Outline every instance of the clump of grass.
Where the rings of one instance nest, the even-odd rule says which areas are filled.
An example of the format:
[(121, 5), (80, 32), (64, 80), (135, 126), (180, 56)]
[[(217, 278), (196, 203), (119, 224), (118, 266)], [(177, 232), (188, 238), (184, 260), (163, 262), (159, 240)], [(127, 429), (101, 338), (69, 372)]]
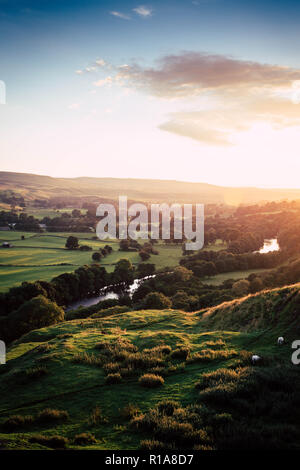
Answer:
[(186, 347), (179, 347), (181, 348), (176, 348), (176, 349), (172, 351), (171, 356), (174, 359), (182, 359), (186, 360), (190, 352), (190, 349)]
[(143, 350), (144, 353), (149, 354), (158, 354), (167, 355), (171, 353), (172, 349), (169, 345), (159, 345), (152, 348), (148, 348)]
[(82, 446), (96, 443), (97, 441), (94, 435), (90, 433), (81, 433), (74, 436), (74, 444)]
[(30, 380), (33, 379), (37, 379), (42, 377), (48, 374), (48, 370), (46, 367), (42, 366), (36, 366), (38, 367), (33, 367), (25, 370), (25, 375), (26, 379)]
[(107, 418), (105, 418), (100, 407), (98, 406), (96, 406), (92, 411), (88, 419), (88, 421), (89, 425), (94, 426), (100, 424), (105, 424), (108, 422)]
[(238, 355), (237, 351), (233, 349), (227, 350), (222, 350), (204, 349), (194, 354), (190, 357), (189, 357), (187, 362), (191, 363), (196, 362), (210, 362), (216, 360), (224, 360), (229, 359)]
[(146, 440), (142, 440), (140, 443), (140, 448), (141, 450), (152, 451), (157, 451), (167, 449), (168, 447), (166, 444), (157, 440), (152, 439), (148, 439)]
[(124, 407), (121, 411), (121, 416), (126, 419), (131, 419), (140, 414), (140, 410), (139, 407), (133, 404), (130, 403)]
[(69, 442), (67, 438), (62, 436), (57, 435), (49, 436), (42, 435), (40, 434), (41, 435), (37, 435), (30, 437), (29, 441), (33, 443), (37, 443), (46, 447), (52, 448), (55, 449), (65, 449), (68, 443)]
[(48, 352), (54, 348), (54, 345), (53, 344), (45, 343), (40, 345), (39, 345), (37, 349), (40, 352)]
[(159, 413), (167, 416), (171, 416), (174, 414), (175, 410), (179, 408), (180, 406), (181, 405), (177, 402), (173, 400), (163, 400), (156, 405), (159, 412)]
[(3, 428), (8, 431), (10, 431), (15, 430), (19, 428), (23, 428), (24, 426), (32, 424), (34, 420), (32, 416), (30, 415), (25, 416), (19, 415), (13, 415), (11, 416), (10, 416), (5, 420), (3, 424)]
[(144, 387), (147, 388), (154, 388), (162, 386), (164, 384), (164, 380), (161, 376), (153, 374), (145, 374), (139, 378), (139, 384)]
[(111, 373), (106, 376), (105, 383), (108, 384), (118, 384), (122, 382), (122, 377), (120, 373)]
[(226, 347), (226, 342), (221, 339), (217, 339), (219, 340), (211, 341), (206, 341), (201, 344), (201, 348), (208, 349), (212, 349), (216, 350), (217, 349), (221, 349)]
[(67, 420), (69, 416), (68, 412), (64, 410), (60, 410), (48, 408), (44, 409), (45, 410), (40, 411), (37, 417), (37, 421), (44, 423), (49, 422)]
[(249, 372), (249, 368), (242, 368), (232, 369), (222, 368), (212, 372), (203, 373), (200, 381), (195, 384), (196, 388), (201, 390), (221, 384), (232, 383), (240, 379), (244, 376)]
[(100, 357), (93, 355), (95, 354), (91, 354), (84, 352), (83, 353), (79, 353), (74, 355), (73, 358), (73, 362), (78, 364), (82, 364), (96, 366), (101, 366), (102, 364), (102, 360)]
[(110, 363), (106, 363), (103, 367), (104, 371), (108, 374), (115, 373), (121, 370), (122, 364), (118, 362), (108, 362)]

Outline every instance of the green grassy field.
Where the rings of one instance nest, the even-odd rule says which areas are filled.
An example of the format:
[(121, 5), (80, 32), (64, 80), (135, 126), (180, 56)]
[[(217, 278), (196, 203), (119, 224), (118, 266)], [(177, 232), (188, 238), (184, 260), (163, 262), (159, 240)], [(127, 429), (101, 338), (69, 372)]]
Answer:
[[(183, 407), (197, 403), (199, 396), (195, 384), (205, 373), (232, 367), (239, 362), (242, 351), (272, 357), (271, 364), (280, 364), (287, 368), (290, 363), (290, 340), (294, 339), (296, 325), (293, 315), (292, 292), (285, 289), (247, 297), (198, 313), (187, 313), (175, 310), (129, 312), (97, 319), (74, 320), (31, 332), (9, 347), (6, 366), (0, 366), (1, 377), (0, 388), (0, 441), (3, 448), (47, 449), (51, 444), (30, 442), (34, 436), (41, 435), (48, 437), (59, 435), (68, 439), (67, 448), (81, 448), (74, 441), (74, 435), (90, 432), (95, 436), (95, 442), (84, 447), (95, 449), (138, 449), (141, 440), (154, 438), (150, 430), (136, 431), (129, 423), (129, 418), (123, 415), (125, 407), (132, 404), (141, 418), (161, 400), (178, 400), (183, 414)], [(133, 354), (147, 354), (145, 350), (168, 344), (173, 351), (177, 348), (189, 348), (188, 358), (176, 359), (171, 353), (164, 357), (159, 373), (165, 377), (163, 386), (151, 389), (141, 387), (137, 379), (146, 371), (139, 365), (130, 376), (124, 376), (120, 383), (110, 385), (105, 381), (107, 361), (97, 346), (98, 342), (112, 345), (121, 344), (123, 348), (118, 361), (126, 361), (126, 348), (129, 344), (137, 348)], [(37, 415), (46, 408), (65, 410), (68, 414), (68, 419), (40, 422)], [(32, 420), (5, 431), (5, 421), (14, 415), (31, 416)], [(196, 354), (206, 354), (207, 348), (211, 351), (221, 351), (222, 355), (199, 361)], [(279, 349), (276, 342), (279, 331), (286, 337), (286, 345)], [(96, 407), (101, 411), (96, 422), (91, 419)], [(256, 367), (247, 364), (247, 373), (256, 373)], [(270, 374), (271, 366), (265, 365), (261, 372)], [(271, 420), (261, 411), (258, 419)], [(285, 308), (278, 309), (285, 299)], [(158, 353), (152, 349), (151, 357)], [(271, 305), (273, 313), (268, 314)], [(44, 373), (37, 372), (42, 368)]]
[[(18, 285), (23, 281), (50, 280), (61, 273), (74, 271), (77, 267), (86, 264), (91, 264), (92, 260), (92, 253), (107, 244), (111, 245), (113, 249), (112, 253), (101, 260), (100, 264), (104, 266), (108, 272), (113, 271), (115, 264), (122, 258), (127, 258), (136, 266), (141, 261), (138, 252), (125, 252), (119, 251), (119, 243), (115, 240), (102, 241), (93, 239), (95, 233), (79, 233), (73, 234), (79, 238), (79, 245), (89, 245), (93, 250), (85, 252), (78, 250), (74, 251), (65, 249), (65, 242), (70, 233), (50, 233), (36, 234), (28, 232), (5, 232), (0, 234), (0, 245), (5, 241), (12, 243), (12, 248), (0, 248), (0, 291), (5, 291), (11, 287)], [(182, 254), (182, 250), (180, 245), (169, 245), (159, 242), (156, 246), (159, 252), (159, 255), (152, 255), (148, 262), (154, 263), (158, 270), (167, 266), (172, 267), (178, 265)], [(24, 236), (24, 241), (20, 238)]]
[(206, 279), (202, 282), (209, 284), (210, 285), (219, 285), (223, 283), (225, 281), (229, 279), (237, 280), (239, 279), (243, 279), (247, 278), (250, 274), (254, 273), (256, 274), (266, 272), (271, 270), (265, 269), (253, 269), (251, 270), (239, 271), (235, 271), (226, 273), (218, 274), (214, 276), (205, 278)]

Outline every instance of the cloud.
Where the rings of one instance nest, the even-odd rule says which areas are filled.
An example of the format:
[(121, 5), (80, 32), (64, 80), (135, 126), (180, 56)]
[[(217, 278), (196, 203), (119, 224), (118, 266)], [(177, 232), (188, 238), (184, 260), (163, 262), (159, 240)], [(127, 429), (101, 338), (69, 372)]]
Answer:
[(105, 63), (104, 59), (100, 59), (102, 58), (98, 59), (94, 62), (98, 65), (98, 66), (103, 67), (106, 65), (106, 61)]
[[(228, 56), (207, 54), (200, 52), (184, 52), (177, 55), (169, 55), (158, 59), (153, 67), (146, 67), (136, 63), (114, 66), (110, 63), (104, 66), (109, 69), (109, 75), (93, 83), (98, 87), (115, 84), (127, 90), (137, 90), (149, 96), (165, 100), (164, 109), (173, 110), (158, 127), (162, 130), (190, 138), (208, 145), (234, 145), (235, 134), (248, 130), (257, 123), (267, 123), (277, 130), (293, 126), (300, 126), (300, 70), (289, 67), (236, 59)], [(180, 110), (184, 105), (185, 111)]]
[(236, 133), (249, 130), (254, 124), (261, 123), (269, 123), (274, 129), (282, 129), (294, 126), (300, 126), (300, 108), (289, 100), (285, 99), (272, 97), (273, 98), (256, 97), (252, 96), (239, 102), (226, 102), (220, 103), (216, 108), (199, 111), (170, 113), (169, 120), (159, 126), (160, 129), (166, 131), (190, 138), (209, 145), (233, 145), (233, 135)]
[(210, 90), (219, 91), (237, 91), (235, 89), (265, 87), (277, 87), (289, 85), (300, 78), (300, 71), (291, 68), (234, 59), (226, 56), (205, 54), (196, 52), (186, 52), (179, 55), (165, 56), (158, 61), (156, 67), (144, 68), (136, 64), (119, 73), (134, 86), (142, 88), (153, 95), (168, 98), (193, 96), (198, 95)]
[(95, 86), (100, 87), (106, 85), (111, 85), (113, 81), (113, 78), (110, 76), (106, 77), (105, 79), (101, 79), (93, 83)]
[(142, 5), (133, 9), (134, 12), (138, 15), (144, 18), (151, 16), (152, 16), (152, 11), (154, 11), (150, 8)]
[(130, 20), (131, 18), (130, 16), (121, 12), (115, 11), (111, 11), (110, 14), (116, 17), (127, 20)]

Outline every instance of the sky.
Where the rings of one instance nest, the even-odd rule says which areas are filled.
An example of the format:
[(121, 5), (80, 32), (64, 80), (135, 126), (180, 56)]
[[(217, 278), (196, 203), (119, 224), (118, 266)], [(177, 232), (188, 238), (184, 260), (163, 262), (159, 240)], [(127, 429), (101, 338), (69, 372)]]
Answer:
[(31, 173), (62, 177), (83, 176), (170, 179), (202, 182), (227, 186), (290, 187), (299, 189), (300, 155), (300, 29), (300, 2), (289, 0), (154, 0), (150, 2), (102, 0), (0, 0), (0, 154), (1, 170)]

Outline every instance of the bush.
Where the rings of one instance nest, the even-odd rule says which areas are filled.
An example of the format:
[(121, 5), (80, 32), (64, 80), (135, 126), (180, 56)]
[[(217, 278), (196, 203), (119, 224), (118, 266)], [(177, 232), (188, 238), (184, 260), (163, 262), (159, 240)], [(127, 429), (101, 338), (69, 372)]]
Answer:
[(100, 357), (98, 357), (93, 354), (89, 354), (85, 352), (81, 353), (78, 353), (74, 355), (72, 360), (73, 360), (74, 363), (81, 364), (97, 366), (101, 366), (102, 365), (102, 361)]
[(172, 350), (171, 357), (174, 359), (183, 359), (185, 360), (188, 356), (190, 352), (189, 348), (185, 347), (182, 347), (178, 348), (173, 351)]
[(152, 451), (157, 451), (168, 448), (165, 443), (156, 440), (150, 439), (152, 440), (143, 440), (140, 442), (140, 446), (141, 450)]
[(164, 380), (161, 376), (153, 374), (145, 374), (139, 378), (139, 384), (144, 387), (149, 388), (154, 388), (162, 386), (164, 384)]
[(49, 436), (39, 435), (37, 435), (30, 438), (29, 441), (33, 443), (37, 443), (44, 446), (55, 449), (61, 449), (65, 448), (68, 443), (68, 439), (62, 436), (57, 435)]
[(89, 417), (88, 421), (89, 425), (94, 426), (100, 424), (104, 424), (108, 422), (108, 421), (104, 416), (100, 407), (98, 406), (96, 406), (92, 411)]
[(59, 421), (68, 419), (69, 415), (67, 411), (54, 409), (48, 408), (46, 408), (39, 413), (37, 419), (40, 422), (46, 422)]
[(93, 248), (87, 245), (81, 245), (79, 249), (81, 251), (91, 251), (92, 249)]
[(157, 408), (160, 414), (163, 414), (167, 416), (171, 416), (175, 413), (173, 412), (180, 407), (180, 404), (178, 402), (171, 400), (166, 400), (162, 401), (157, 404)]
[(46, 297), (39, 295), (24, 303), (19, 308), (19, 309), (11, 313), (3, 319), (3, 325), (1, 325), (1, 329), (2, 337), (5, 341), (10, 342), (33, 330), (56, 324), (64, 320), (64, 310), (55, 303), (47, 299)]
[(111, 373), (113, 374), (108, 374), (105, 380), (105, 383), (108, 384), (117, 384), (121, 382), (122, 381), (122, 377), (120, 373)]
[(21, 428), (29, 424), (33, 423), (33, 417), (30, 415), (26, 416), (16, 415), (11, 415), (3, 424), (3, 428), (8, 431), (11, 431), (16, 429)]
[(131, 404), (127, 404), (121, 411), (121, 416), (126, 419), (131, 419), (138, 415), (140, 412), (140, 408), (139, 410), (138, 406)]
[(94, 435), (90, 433), (83, 433), (75, 435), (74, 440), (74, 444), (79, 445), (86, 445), (96, 443), (97, 441)]
[(146, 295), (146, 296), (143, 302), (142, 303), (142, 307), (146, 309), (166, 309), (171, 308), (172, 303), (170, 299), (163, 294), (159, 292), (151, 292)]

